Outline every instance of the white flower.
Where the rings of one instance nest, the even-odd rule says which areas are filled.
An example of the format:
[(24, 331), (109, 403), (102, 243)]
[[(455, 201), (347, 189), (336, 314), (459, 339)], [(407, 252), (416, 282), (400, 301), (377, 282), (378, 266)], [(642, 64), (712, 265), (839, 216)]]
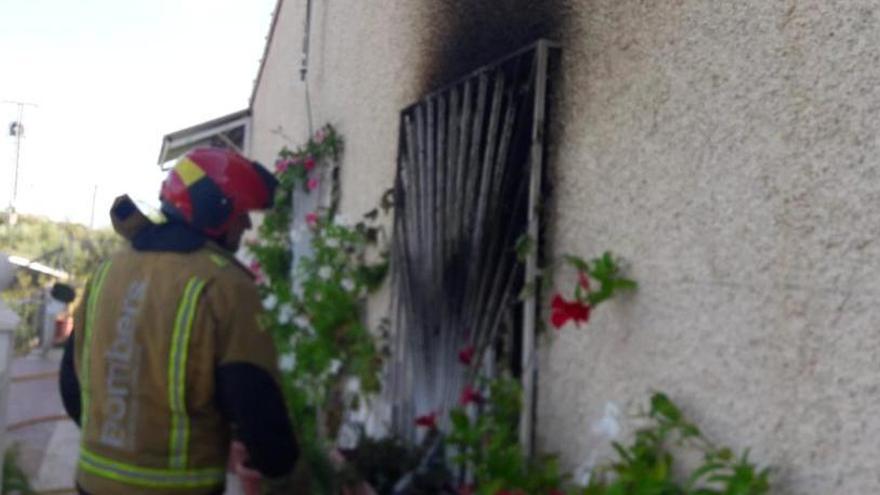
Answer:
[(297, 327), (301, 328), (305, 328), (309, 326), (310, 324), (308, 318), (303, 315), (300, 315), (295, 318), (294, 318), (293, 322)]
[(338, 214), (333, 218), (333, 223), (338, 226), (347, 227), (351, 225), (351, 220), (346, 216), (342, 214)]
[(589, 485), (591, 479), (592, 471), (592, 464), (586, 468), (580, 469), (576, 476), (576, 480), (581, 486), (585, 486)]
[(278, 300), (274, 294), (271, 294), (264, 299), (263, 299), (262, 303), (264, 308), (271, 311), (277, 306)]
[(336, 238), (331, 237), (327, 239), (326, 239), (325, 243), (326, 247), (335, 249), (339, 247), (340, 243), (338, 239)]
[(328, 368), (329, 372), (331, 375), (335, 375), (339, 371), (342, 366), (342, 362), (341, 361), (337, 359), (333, 359), (330, 363)]
[(355, 289), (355, 285), (354, 281), (349, 278), (344, 278), (341, 282), (341, 287), (342, 285), (343, 289), (349, 292), (353, 291)]
[(296, 364), (296, 355), (293, 353), (289, 353), (282, 356), (279, 360), (279, 366), (280, 370), (287, 372), (291, 371), (295, 368)]
[(321, 279), (328, 280), (330, 279), (333, 273), (333, 271), (331, 267), (327, 266), (322, 266), (318, 271), (318, 275)]
[(294, 309), (288, 302), (280, 307), (278, 317), (278, 321), (283, 324), (289, 324), (292, 320), (294, 313)]
[(302, 327), (303, 332), (308, 336), (311, 337), (315, 337), (316, 333), (315, 329), (309, 324), (305, 325), (307, 326)]
[(619, 421), (620, 411), (616, 404), (612, 402), (606, 402), (603, 418), (593, 424), (592, 429), (593, 433), (601, 436), (607, 439), (614, 439), (621, 433), (621, 426)]
[(346, 383), (345, 387), (347, 392), (351, 394), (359, 394), (361, 391), (361, 383), (359, 377), (351, 377)]
[(304, 295), (304, 290), (301, 284), (297, 283), (295, 283), (293, 290), (293, 295), (298, 299), (302, 299)]

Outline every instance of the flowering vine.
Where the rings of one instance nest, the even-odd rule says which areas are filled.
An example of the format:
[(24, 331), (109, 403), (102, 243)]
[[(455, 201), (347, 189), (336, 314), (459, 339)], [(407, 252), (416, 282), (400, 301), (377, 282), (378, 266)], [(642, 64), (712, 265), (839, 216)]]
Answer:
[[(459, 485), (457, 493), (461, 495), (516, 495), (535, 494), (560, 495), (571, 493), (566, 485), (567, 476), (562, 473), (555, 459), (547, 456), (531, 459), (524, 455), (518, 442), (517, 427), (520, 415), (522, 391), (517, 381), (508, 377), (490, 378), (479, 375), (473, 382), (466, 385), (461, 392), (458, 406), (449, 412), (451, 428), (445, 439), (456, 448), (457, 455), (455, 459), (467, 472), (472, 473), (474, 482)], [(618, 263), (609, 251), (589, 262), (570, 254), (563, 259), (577, 270), (577, 280), (570, 298), (558, 292), (552, 295), (550, 322), (558, 331), (571, 322), (579, 326), (587, 323), (594, 309), (621, 291), (635, 289), (637, 285), (634, 281), (623, 277)], [(415, 425), (429, 431), (428, 438), (438, 435), (438, 412), (432, 412), (415, 418)], [(479, 357), (474, 346), (466, 346), (458, 352), (458, 362), (472, 369)], [(517, 250), (523, 255), (534, 245), (526, 238), (518, 241)]]
[[(362, 307), (367, 294), (381, 285), (388, 270), (387, 252), (381, 249), (378, 255), (368, 248), (380, 242), (382, 229), (377, 226), (379, 209), (369, 212), (362, 221), (350, 223), (337, 214), (335, 205), (316, 211), (293, 211), (293, 195), (318, 194), (323, 169), (338, 159), (344, 143), (331, 125), (321, 129), (304, 145), (294, 150), (282, 149), (275, 165), (279, 186), (273, 208), (267, 212), (260, 226), (258, 240), (247, 245), (255, 260), (251, 266), (260, 285), (265, 312), (261, 323), (274, 337), (278, 351), (282, 385), (299, 441), (316, 474), (322, 491), (332, 491), (332, 471), (327, 458), (327, 450), (339, 427), (345, 410), (356, 407), (366, 396), (379, 390), (382, 359), (376, 340), (363, 322)], [(305, 255), (294, 257), (293, 243), (310, 237)], [(383, 211), (387, 213), (392, 205), (383, 197)]]
[[(577, 270), (577, 280), (572, 298), (566, 299), (557, 291), (553, 296), (551, 302), (551, 324), (558, 330), (565, 326), (568, 322), (573, 322), (579, 326), (588, 322), (593, 309), (603, 302), (611, 298), (621, 290), (633, 290), (638, 287), (635, 281), (622, 277), (618, 261), (614, 258), (610, 252), (605, 252), (602, 256), (588, 261), (574, 255), (568, 255), (564, 257), (565, 261)], [(594, 285), (590, 282), (591, 277), (600, 286), (594, 291)]]

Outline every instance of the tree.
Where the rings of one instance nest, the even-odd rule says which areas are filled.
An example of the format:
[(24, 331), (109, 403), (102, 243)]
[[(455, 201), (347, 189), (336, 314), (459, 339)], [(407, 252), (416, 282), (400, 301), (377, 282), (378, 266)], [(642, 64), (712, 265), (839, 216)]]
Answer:
[[(121, 238), (110, 229), (94, 230), (79, 224), (66, 222), (55, 222), (41, 217), (21, 215), (15, 225), (0, 222), (0, 252), (10, 255), (20, 256), (67, 272), (72, 277), (65, 282), (77, 289), (82, 287), (90, 274), (99, 263), (122, 245)], [(16, 348), (25, 351), (36, 334), (37, 326), (35, 316), (39, 307), (40, 291), (55, 281), (52, 277), (23, 269), (18, 271), (14, 284), (0, 296), (23, 318), (16, 336)]]

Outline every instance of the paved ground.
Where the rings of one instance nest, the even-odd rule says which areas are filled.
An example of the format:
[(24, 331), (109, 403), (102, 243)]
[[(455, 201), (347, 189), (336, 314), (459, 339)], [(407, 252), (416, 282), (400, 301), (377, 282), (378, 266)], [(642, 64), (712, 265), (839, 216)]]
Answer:
[(57, 387), (57, 371), (60, 360), (60, 350), (52, 350), (47, 357), (36, 354), (15, 359), (13, 363), (9, 405), (8, 426), (10, 442), (18, 445), (20, 464), (29, 477), (36, 492), (73, 493), (73, 477), (79, 442), (79, 433), (75, 424), (65, 415)]
[[(31, 480), (34, 489), (39, 493), (63, 494), (74, 493), (74, 476), (79, 444), (79, 431), (74, 422), (69, 419), (64, 412), (57, 386), (57, 372), (61, 354), (57, 348), (44, 357), (38, 354), (18, 358), (13, 361), (9, 406), (8, 427), (10, 443), (18, 445), (20, 465)], [(227, 494), (235, 495), (241, 493), (237, 478), (229, 477)]]

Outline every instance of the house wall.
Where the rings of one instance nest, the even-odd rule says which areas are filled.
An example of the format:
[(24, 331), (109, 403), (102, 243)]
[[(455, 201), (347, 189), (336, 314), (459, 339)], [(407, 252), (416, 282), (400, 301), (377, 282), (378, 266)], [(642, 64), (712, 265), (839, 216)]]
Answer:
[[(539, 449), (560, 452), (566, 468), (575, 469), (606, 456), (609, 436), (625, 436), (634, 424), (628, 418), (654, 389), (665, 390), (714, 439), (738, 449), (752, 447), (752, 458), (776, 466), (777, 494), (875, 493), (880, 485), (874, 462), (879, 454), (880, 311), (874, 301), (880, 292), (880, 210), (873, 207), (880, 196), (880, 179), (874, 159), (880, 127), (880, 89), (876, 47), (880, 38), (876, 6), (871, 1), (711, 1), (644, 2), (611, 0), (574, 0), (563, 30), (555, 35), (564, 47), (549, 135), (548, 165), (553, 189), (546, 212), (550, 255), (571, 252), (591, 257), (609, 248), (628, 261), (628, 273), (642, 284), (638, 292), (599, 307), (588, 326), (547, 332), (541, 339), (537, 438)], [(333, 122), (347, 140), (342, 175), (342, 211), (353, 216), (372, 208), (394, 177), (398, 111), (426, 90), (424, 69), (435, 55), (431, 34), (442, 28), (422, 1), (314, 2), (310, 82), (314, 123)], [(254, 151), (260, 159), (275, 152), (283, 140), (270, 132), (280, 124), (297, 143), (307, 135), (298, 73), (304, 0), (287, 0), (254, 105)], [(555, 288), (569, 291), (573, 273), (560, 271)], [(383, 313), (383, 304), (374, 304), (372, 314)]]
[(863, 1), (715, 2), (710, 0), (658, 3), (604, 1), (586, 2), (567, 39), (559, 118), (552, 132), (558, 146), (551, 163), (556, 194), (551, 211), (553, 252), (597, 253), (610, 248), (631, 261), (630, 274), (642, 284), (638, 294), (599, 308), (591, 325), (549, 336), (541, 357), (539, 444), (561, 452), (570, 466), (589, 460), (590, 451), (608, 442), (593, 430), (611, 401), (625, 414), (652, 389), (665, 390), (716, 439), (740, 449), (751, 446), (754, 459), (777, 466), (778, 494), (876, 493), (880, 488), (874, 460), (879, 456), (880, 367), (878, 361), (880, 310), (875, 303), (880, 285), (877, 137), (880, 126), (880, 92), (876, 45), (880, 38), (876, 4)]
[(302, 35), (306, 9), (297, 8), (298, 1), (280, 1), (275, 28), (269, 39), (261, 74), (257, 81), (251, 104), (252, 114), (251, 156), (264, 164), (273, 164), (283, 146), (294, 148), (308, 138), (309, 132), (306, 111), (304, 86), (300, 80), (300, 70), (302, 54)]

